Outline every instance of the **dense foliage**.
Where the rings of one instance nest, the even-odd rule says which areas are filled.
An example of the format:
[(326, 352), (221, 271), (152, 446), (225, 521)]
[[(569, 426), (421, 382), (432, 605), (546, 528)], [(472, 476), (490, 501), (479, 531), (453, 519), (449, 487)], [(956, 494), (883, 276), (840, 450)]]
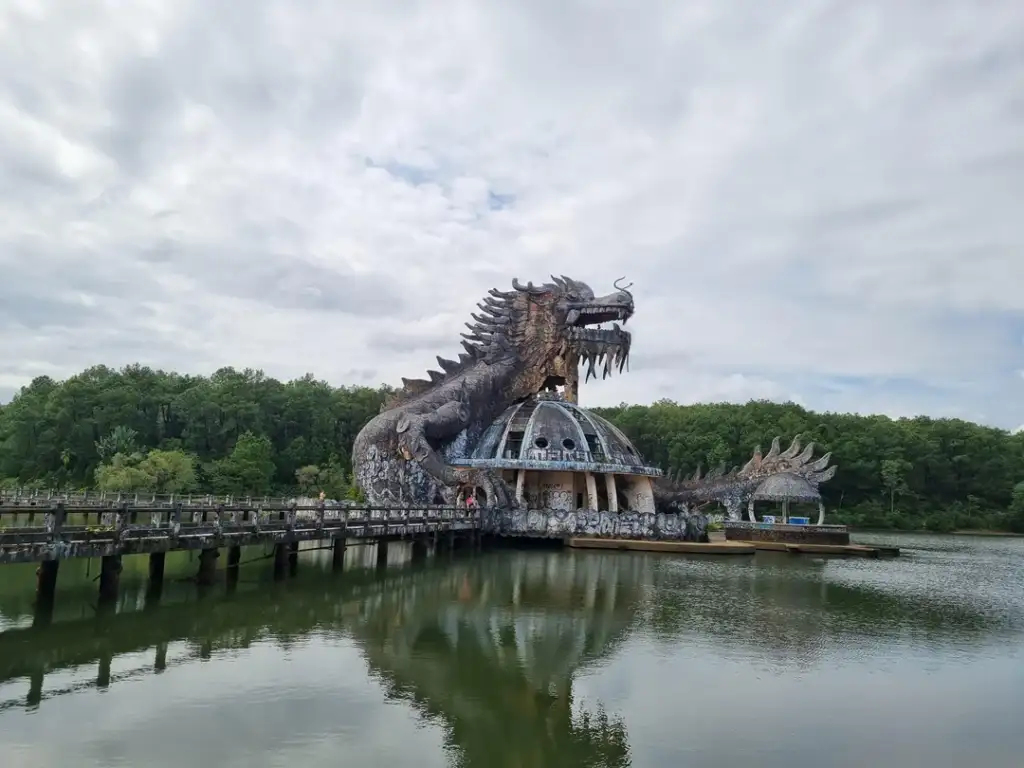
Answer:
[[(359, 429), (379, 410), (387, 388), (333, 387), (310, 376), (284, 383), (252, 370), (221, 369), (209, 377), (186, 376), (135, 366), (116, 371), (98, 366), (60, 383), (46, 377), (37, 378), (0, 411), (0, 482), (9, 486), (96, 487), (112, 490), (147, 489), (163, 492), (200, 491), (257, 495), (300, 492), (358, 497), (351, 483), (351, 444)], [(682, 406), (664, 400), (653, 405), (594, 409), (624, 429), (651, 463), (672, 470), (745, 463), (757, 443), (766, 449), (776, 434), (787, 442), (798, 434), (832, 452), (840, 473), (822, 488), (831, 517), (860, 527), (945, 530), (972, 528), (1024, 530), (1024, 436), (957, 420), (920, 418), (893, 420), (886, 417), (813, 413), (793, 404), (760, 403)]]
[(751, 402), (744, 405), (717, 404), (685, 406), (662, 400), (652, 405), (595, 409), (626, 432), (650, 463), (666, 468), (744, 464), (757, 444), (767, 450), (774, 435), (783, 437), (783, 448), (795, 435), (818, 444), (820, 452), (831, 451), (839, 473), (821, 488), (831, 522), (844, 522), (857, 527), (944, 531), (957, 529), (1024, 530), (1024, 435), (953, 419), (914, 418), (893, 420), (887, 417), (812, 412), (791, 403)]

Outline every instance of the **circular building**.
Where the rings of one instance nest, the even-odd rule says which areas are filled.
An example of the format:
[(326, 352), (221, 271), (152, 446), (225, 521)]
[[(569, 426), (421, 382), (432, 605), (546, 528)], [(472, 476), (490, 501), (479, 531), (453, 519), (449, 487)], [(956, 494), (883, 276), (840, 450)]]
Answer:
[(662, 475), (661, 470), (647, 464), (626, 436), (608, 421), (569, 402), (557, 393), (544, 392), (508, 408), (487, 430), (469, 457), (453, 460), (459, 465), (499, 470), (507, 482), (514, 487), (520, 504), (532, 509), (544, 509), (654, 512), (654, 499), (651, 479)]

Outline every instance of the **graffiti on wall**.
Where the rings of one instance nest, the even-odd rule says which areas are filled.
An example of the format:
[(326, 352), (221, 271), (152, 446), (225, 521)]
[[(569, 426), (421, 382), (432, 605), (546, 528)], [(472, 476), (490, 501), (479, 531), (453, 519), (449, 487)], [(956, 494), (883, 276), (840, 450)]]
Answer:
[(708, 519), (703, 513), (687, 510), (669, 513), (639, 512), (635, 511), (613, 512), (579, 509), (520, 509), (511, 510), (484, 510), (484, 531), (499, 535), (551, 538), (562, 538), (571, 536), (699, 541), (706, 539)]

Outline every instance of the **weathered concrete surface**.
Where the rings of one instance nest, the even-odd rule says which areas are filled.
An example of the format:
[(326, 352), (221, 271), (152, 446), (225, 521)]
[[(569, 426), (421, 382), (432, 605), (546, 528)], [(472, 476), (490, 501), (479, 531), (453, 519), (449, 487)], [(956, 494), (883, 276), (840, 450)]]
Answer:
[(739, 523), (727, 522), (725, 525), (726, 539), (730, 541), (773, 542), (796, 544), (819, 544), (845, 546), (850, 544), (850, 535), (846, 526), (823, 526), (757, 523)]
[(501, 536), (514, 536), (532, 538), (567, 538), (577, 536), (596, 538), (623, 538), (643, 540), (707, 541), (707, 517), (699, 512), (611, 512), (586, 509), (566, 510), (556, 509), (483, 510), (483, 532)]

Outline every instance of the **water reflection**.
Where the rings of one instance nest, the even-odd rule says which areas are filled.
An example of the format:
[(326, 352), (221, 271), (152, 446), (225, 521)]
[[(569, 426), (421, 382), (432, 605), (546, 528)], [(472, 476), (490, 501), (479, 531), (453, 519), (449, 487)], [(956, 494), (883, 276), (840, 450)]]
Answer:
[[(382, 573), (361, 566), (374, 561), (372, 553), (352, 552), (346, 573), (330, 574), (329, 558), (306, 552), (297, 578), (273, 584), (264, 562), (250, 562), (233, 594), (222, 588), (201, 596), (184, 578), (191, 572), (188, 560), (168, 561), (169, 583), (159, 604), (147, 600), (142, 567), (128, 573), (116, 614), (96, 615), (91, 576), (80, 563), (63, 571), (56, 618), (50, 626), (31, 627), (31, 571), (13, 569), (0, 587), (0, 619), (12, 628), (0, 633), (0, 759), (4, 766), (64, 761), (158, 765), (188, 761), (272, 765), (297, 760), (312, 765), (337, 764), (339, 752), (397, 764), (488, 766), (625, 766), (657, 745), (660, 764), (680, 764), (679, 746), (675, 712), (686, 712), (689, 756), (727, 751), (729, 743), (701, 744), (697, 722), (724, 723), (756, 684), (748, 682), (766, 671), (785, 679), (794, 706), (822, 695), (840, 697), (854, 683), (834, 675), (812, 692), (792, 687), (810, 671), (836, 670), (850, 659), (932, 657), (945, 665), (1003, 655), (1024, 639), (1023, 550), (1019, 543), (947, 544), (922, 538), (898, 561), (817, 560), (770, 554), (736, 560), (594, 552), (498, 552), (417, 566), (398, 564)], [(627, 669), (622, 687), (647, 680), (638, 705), (614, 690), (619, 669)], [(1014, 715), (1017, 699), (1002, 701), (1002, 710)], [(746, 724), (745, 736), (757, 733), (756, 723)], [(887, 668), (874, 660), (869, 672)]]

